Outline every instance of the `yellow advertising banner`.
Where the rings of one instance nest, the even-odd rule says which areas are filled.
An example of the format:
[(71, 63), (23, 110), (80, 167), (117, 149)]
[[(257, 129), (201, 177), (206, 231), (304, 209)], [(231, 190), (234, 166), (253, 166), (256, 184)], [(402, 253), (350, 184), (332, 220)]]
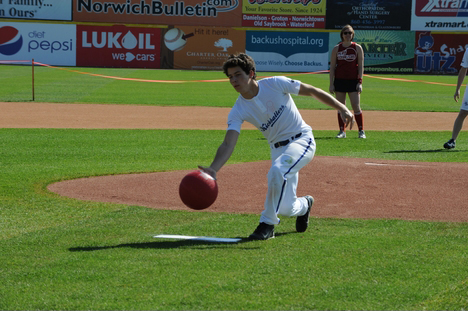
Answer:
[(247, 27), (276, 28), (316, 28), (325, 29), (326, 0), (243, 0), (242, 11), (243, 15), (242, 20), (242, 26)]
[[(219, 27), (175, 26), (175, 27), (164, 31), (163, 38), (164, 43), (161, 48), (161, 52), (164, 58), (173, 63), (172, 68), (184, 69), (207, 70), (221, 70), (223, 64), (227, 59), (230, 54), (234, 54), (238, 52), (245, 52), (245, 31), (228, 28)], [(169, 63), (163, 67), (171, 67)]]
[(73, 0), (73, 21), (78, 22), (119, 23), (130, 24), (178, 25), (220, 26), (233, 27), (241, 26), (242, 13), (239, 0), (128, 0)]
[(325, 16), (326, 10), (326, 0), (302, 0), (298, 1), (294, 0), (243, 0), (242, 11), (245, 14), (264, 14), (287, 15), (306, 15)]

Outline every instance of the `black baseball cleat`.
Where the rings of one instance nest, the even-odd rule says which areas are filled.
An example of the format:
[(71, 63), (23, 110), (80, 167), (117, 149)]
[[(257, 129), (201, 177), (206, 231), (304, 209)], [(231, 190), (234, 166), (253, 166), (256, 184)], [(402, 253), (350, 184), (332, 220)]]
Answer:
[(312, 196), (308, 195), (304, 197), (308, 202), (308, 208), (307, 212), (303, 215), (296, 218), (296, 231), (299, 232), (304, 232), (307, 230), (309, 222), (309, 218), (311, 209), (314, 202), (314, 198)]
[(452, 139), (451, 139), (445, 143), (444, 146), (445, 149), (451, 149), (455, 148), (456, 144), (456, 142)]
[(272, 238), (274, 238), (274, 225), (267, 224), (262, 222), (258, 226), (255, 230), (249, 237), (249, 239), (254, 240), (266, 240)]

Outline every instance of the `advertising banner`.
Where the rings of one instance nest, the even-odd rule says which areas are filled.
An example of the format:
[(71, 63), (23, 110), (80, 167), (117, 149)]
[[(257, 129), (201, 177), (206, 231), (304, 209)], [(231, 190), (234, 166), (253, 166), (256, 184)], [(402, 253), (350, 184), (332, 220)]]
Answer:
[(4, 61), (33, 60), (45, 64), (63, 66), (75, 66), (76, 62), (76, 25), (62, 25), (50, 24), (28, 23), (4, 23), (0, 22), (0, 60)]
[(420, 74), (457, 74), (460, 68), (460, 64), (465, 50), (468, 49), (468, 35), (450, 34), (437, 34), (429, 32), (416, 32), (416, 42), (414, 63), (415, 69), (415, 73)]
[[(413, 73), (414, 67), (414, 32), (408, 31), (393, 31), (371, 30), (357, 30), (353, 41), (361, 45), (364, 53), (364, 71), (369, 74), (376, 73), (389, 73), (402, 74)], [(330, 33), (330, 56), (333, 47), (341, 41), (339, 33)]]
[(129, 24), (177, 25), (206, 26), (225, 26), (232, 27), (241, 26), (241, 8), (238, 0), (186, 0), (182, 1), (178, 0), (109, 0), (105, 1), (95, 0), (74, 0), (73, 13), (74, 22), (124, 23)]
[(160, 62), (161, 30), (158, 28), (139, 28), (127, 27), (122, 25), (116, 26), (93, 26), (77, 25), (77, 66), (102, 67), (137, 68), (160, 68)]
[(325, 22), (326, 4), (327, 0), (296, 0), (276, 1), (254, 0), (243, 0), (242, 11), (242, 26), (247, 27), (272, 28), (305, 28), (310, 29), (312, 28), (321, 29), (325, 28)]
[(458, 1), (415, 0), (414, 0), (412, 2), (412, 9), (411, 30), (418, 31), (461, 31), (468, 32), (468, 1), (464, 0)]
[(314, 72), (328, 69), (328, 33), (289, 32), (271, 32), (247, 31), (246, 36), (246, 52), (255, 59), (257, 71), (297, 72)]
[(370, 0), (366, 1), (360, 0), (327, 0), (327, 12), (326, 29), (341, 29), (344, 25), (349, 24), (355, 29), (380, 30), (410, 30), (411, 14), (411, 0)]
[(227, 59), (229, 55), (245, 51), (245, 31), (235, 30), (231, 28), (184, 26), (177, 26), (164, 32), (164, 44), (162, 47), (163, 60), (165, 68), (171, 68), (205, 70), (221, 70), (223, 64)]
[(8, 0), (0, 1), (0, 18), (12, 18), (38, 20), (51, 20), (72, 21), (72, 0), (44, 0), (28, 1)]

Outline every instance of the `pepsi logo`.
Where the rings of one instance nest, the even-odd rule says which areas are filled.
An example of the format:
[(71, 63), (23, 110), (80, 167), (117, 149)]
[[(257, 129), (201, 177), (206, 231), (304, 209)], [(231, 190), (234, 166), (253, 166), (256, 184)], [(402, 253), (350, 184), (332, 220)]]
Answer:
[(16, 28), (9, 26), (0, 27), (0, 54), (7, 55), (13, 55), (17, 53), (21, 48), (23, 44), (23, 37)]

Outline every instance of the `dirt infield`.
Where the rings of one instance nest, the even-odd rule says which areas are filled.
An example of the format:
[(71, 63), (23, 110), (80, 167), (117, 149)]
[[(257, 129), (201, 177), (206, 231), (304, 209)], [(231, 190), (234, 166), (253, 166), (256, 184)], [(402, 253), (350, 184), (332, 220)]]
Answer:
[[(333, 157), (317, 157), (301, 171), (298, 195), (312, 194), (316, 200), (312, 214), (319, 217), (362, 218), (385, 218), (464, 222), (468, 221), (468, 210), (466, 204), (466, 186), (464, 182), (468, 173), (468, 166), (464, 163), (428, 163)], [(138, 128), (215, 129), (224, 129), (228, 108), (128, 106), (118, 105), (56, 104), (34, 103), (0, 103), (0, 123), (2, 128)], [(145, 206), (153, 208), (187, 210), (178, 197), (178, 184), (187, 171), (105, 176), (66, 181), (49, 185), (48, 189), (61, 195), (77, 199)], [(218, 179), (220, 191), (218, 199), (207, 211), (238, 213), (260, 213), (263, 208), (263, 200), (266, 194), (266, 176), (269, 166), (269, 160), (255, 163), (228, 165), (219, 172)], [(417, 130), (450, 130), (457, 113), (432, 113), (380, 112), (364, 111), (365, 129), (372, 130), (412, 131)], [(310, 111), (301, 111), (306, 121), (316, 130), (336, 130), (336, 113), (332, 111)]]
[[(0, 103), (0, 127), (5, 128), (97, 128), (154, 129), (226, 129), (226, 118), (230, 108), (186, 107), (129, 106), (125, 105), (57, 104), (39, 103)], [(397, 112), (365, 111), (365, 129), (370, 130), (415, 131), (424, 131), (428, 130), (435, 131), (444, 130), (451, 131), (457, 113), (436, 112), (432, 113)], [(337, 119), (336, 112), (332, 110), (301, 110), (304, 120), (316, 130), (337, 130)], [(245, 123), (244, 129), (255, 129), (252, 125)]]

